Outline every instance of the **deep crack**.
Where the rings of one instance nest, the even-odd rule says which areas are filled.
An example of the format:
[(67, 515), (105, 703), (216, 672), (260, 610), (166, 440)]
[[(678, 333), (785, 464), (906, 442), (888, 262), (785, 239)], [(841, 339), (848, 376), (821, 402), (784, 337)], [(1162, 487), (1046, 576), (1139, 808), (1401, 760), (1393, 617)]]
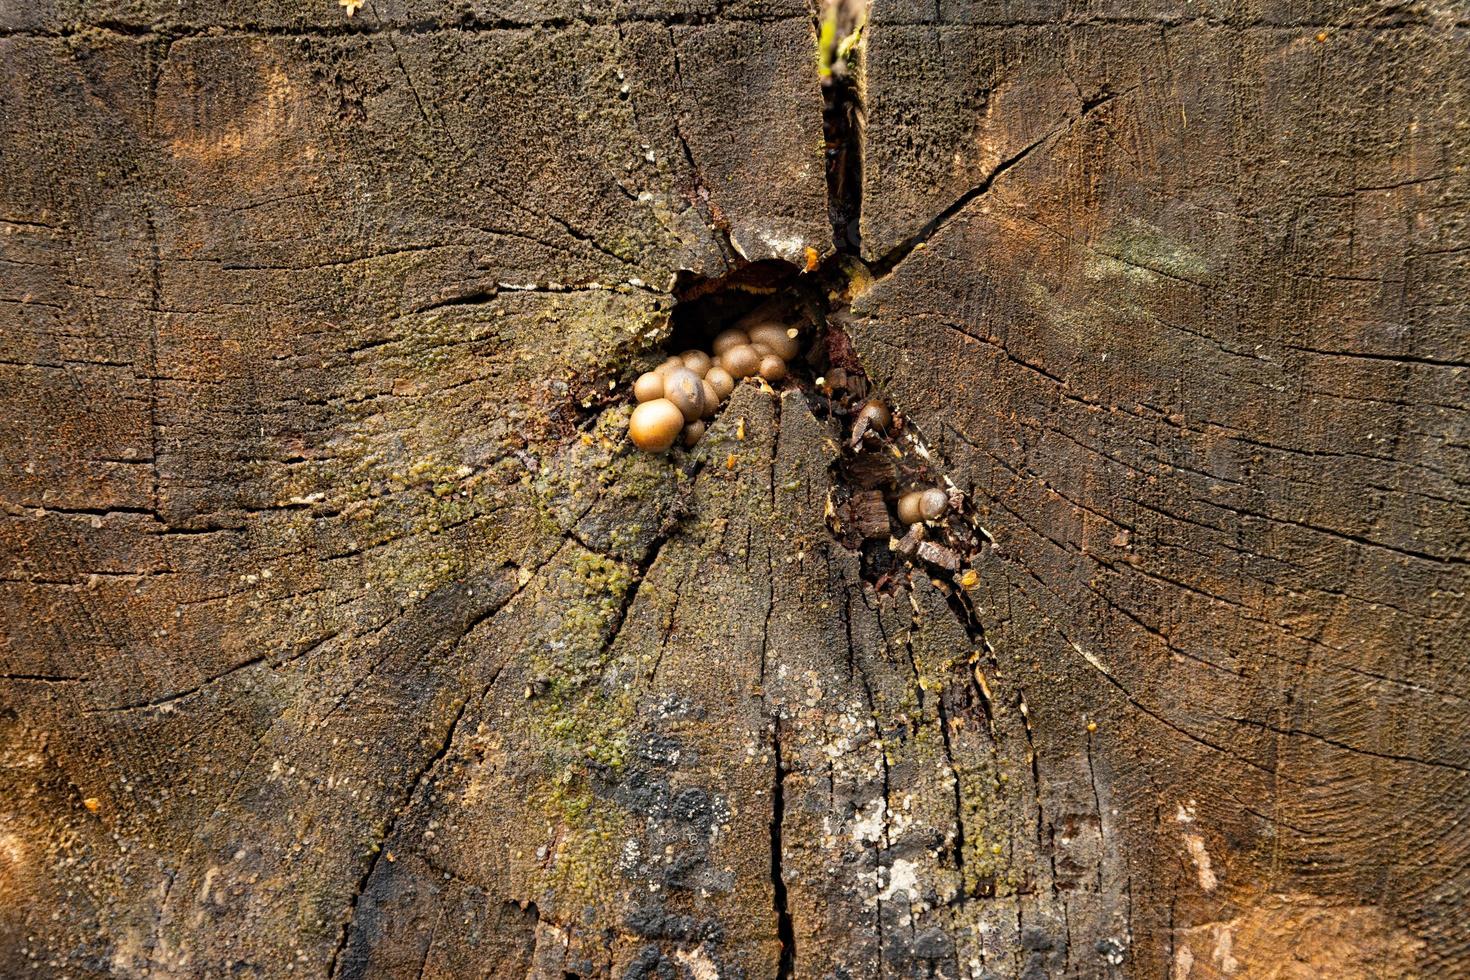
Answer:
[(859, 40), (866, 18), (866, 5), (858, 0), (826, 0), (817, 16), (819, 44), (819, 72), (824, 104), (823, 122), (828, 206), (835, 250), (839, 254), (860, 255), (863, 170), (863, 139), (864, 109), (861, 82), (863, 50)]
[(781, 748), (781, 721), (778, 713), (774, 722), (773, 747), (774, 767), (772, 819), (770, 827), (771, 849), (771, 869), (774, 908), (777, 916), (777, 932), (781, 947), (777, 976), (777, 980), (791, 980), (795, 974), (795, 938), (793, 922), (789, 907), (788, 893), (783, 870), (783, 828), (785, 809), (784, 784), (787, 771), (783, 763)]

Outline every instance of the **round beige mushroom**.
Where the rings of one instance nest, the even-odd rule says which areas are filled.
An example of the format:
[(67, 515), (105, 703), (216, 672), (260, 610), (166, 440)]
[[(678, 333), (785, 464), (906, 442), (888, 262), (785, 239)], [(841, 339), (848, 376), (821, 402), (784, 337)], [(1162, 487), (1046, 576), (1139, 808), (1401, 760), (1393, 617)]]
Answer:
[(655, 372), (646, 372), (638, 377), (635, 382), (633, 388), (635, 398), (638, 403), (642, 403), (663, 397), (664, 387), (664, 378)]
[(705, 379), (711, 386), (721, 402), (728, 398), (735, 386), (735, 380), (728, 371), (716, 364), (705, 374)]
[(899, 521), (906, 526), (921, 522), (923, 518), (919, 504), (919, 499), (922, 494), (918, 491), (911, 491), (902, 495), (897, 502), (896, 510)]
[(764, 323), (751, 328), (748, 332), (751, 342), (764, 344), (779, 356), (788, 361), (796, 357), (800, 350), (799, 340), (790, 335), (789, 329), (784, 324), (774, 323)]
[(679, 436), (685, 424), (684, 415), (673, 402), (664, 397), (639, 404), (633, 411), (629, 426), (629, 436), (636, 446), (644, 452), (661, 453), (670, 448)]
[(756, 373), (760, 365), (760, 356), (749, 344), (740, 344), (728, 349), (719, 356), (720, 365), (736, 380), (748, 377)]
[(702, 376), (709, 370), (713, 362), (709, 354), (700, 350), (691, 350), (680, 353), (679, 357), (687, 368)]
[(686, 421), (693, 422), (705, 414), (704, 380), (690, 370), (682, 367), (671, 371), (664, 378), (664, 398), (672, 402), (683, 414)]
[(949, 506), (949, 499), (944, 490), (937, 488), (930, 488), (922, 492), (919, 497), (918, 506), (919, 511), (924, 520), (936, 520), (945, 514)]
[(712, 344), (714, 355), (718, 357), (734, 347), (749, 343), (750, 339), (748, 334), (743, 330), (732, 328), (723, 331), (716, 335)]
[(886, 432), (892, 424), (893, 418), (891, 411), (885, 403), (878, 399), (871, 399), (862, 406), (857, 416), (858, 420), (866, 419), (870, 429), (878, 429)]
[(760, 359), (758, 372), (762, 378), (769, 382), (775, 383), (783, 380), (787, 377), (788, 371), (786, 362), (776, 354), (767, 354)]

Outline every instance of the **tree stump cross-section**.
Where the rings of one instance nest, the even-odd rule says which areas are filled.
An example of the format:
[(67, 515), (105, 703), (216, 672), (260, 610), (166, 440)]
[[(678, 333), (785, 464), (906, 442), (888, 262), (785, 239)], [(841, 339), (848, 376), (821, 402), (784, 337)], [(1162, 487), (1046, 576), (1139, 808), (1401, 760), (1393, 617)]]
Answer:
[[(1470, 578), (1468, 26), (1451, 5), (899, 4), (813, 8), (786, 0), (382, 2), (74, 3), (0, 3), (0, 597), (0, 975), (63, 977), (1439, 977), (1470, 973), (1466, 593)], [(772, 297), (802, 311), (806, 356), (783, 385), (742, 384), (694, 449), (647, 457), (625, 443), (633, 377)], [(950, 490), (952, 512), (921, 533), (882, 523), (898, 492), (919, 484)], [(894, 406), (894, 431), (853, 436), (854, 408), (868, 396)]]

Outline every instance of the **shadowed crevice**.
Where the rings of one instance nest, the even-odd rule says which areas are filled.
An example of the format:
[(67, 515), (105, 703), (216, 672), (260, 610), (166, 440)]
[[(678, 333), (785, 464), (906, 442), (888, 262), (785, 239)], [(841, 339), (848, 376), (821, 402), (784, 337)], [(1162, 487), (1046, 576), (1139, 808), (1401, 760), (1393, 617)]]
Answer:
[(777, 918), (777, 931), (781, 946), (777, 980), (791, 980), (795, 975), (795, 935), (783, 869), (783, 827), (785, 812), (784, 783), (787, 772), (782, 759), (781, 742), (781, 724), (779, 715), (775, 718), (773, 740), (774, 776), (772, 789), (771, 850), (771, 867), (774, 907)]

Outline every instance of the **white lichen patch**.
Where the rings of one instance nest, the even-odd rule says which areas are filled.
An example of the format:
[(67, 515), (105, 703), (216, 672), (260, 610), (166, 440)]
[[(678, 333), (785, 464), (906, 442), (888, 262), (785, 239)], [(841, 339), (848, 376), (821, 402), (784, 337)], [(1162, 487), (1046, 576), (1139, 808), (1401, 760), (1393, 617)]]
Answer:
[(849, 832), (853, 840), (859, 843), (876, 843), (883, 840), (888, 814), (885, 800), (881, 797), (872, 801), (872, 812), (865, 815), (860, 809), (858, 817), (850, 824)]
[(1202, 837), (1197, 834), (1183, 834), (1184, 842), (1190, 856), (1195, 865), (1200, 886), (1206, 893), (1212, 892), (1218, 885), (1218, 879), (1212, 867), (1212, 863)]
[(1188, 980), (1194, 964), (1194, 957), (1191, 948), (1186, 944), (1181, 943), (1176, 949), (1171, 971), (1171, 980)]
[(703, 949), (697, 948), (693, 950), (676, 950), (675, 957), (689, 972), (694, 980), (719, 980), (720, 975), (716, 966)]
[(799, 262), (804, 258), (805, 244), (801, 236), (782, 236), (767, 232), (760, 232), (759, 237), (764, 244), (780, 257), (795, 262)]
[(920, 893), (917, 864), (905, 859), (898, 859), (893, 862), (892, 866), (886, 869), (879, 869), (880, 878), (887, 878), (883, 888), (875, 897), (880, 901), (889, 901), (901, 892), (912, 903), (919, 903)]
[(800, 235), (785, 234), (777, 230), (756, 228), (757, 229), (739, 229), (732, 232), (730, 239), (732, 246), (741, 257), (748, 260), (753, 258), (752, 253), (764, 253), (754, 257), (763, 258), (767, 254), (799, 264), (805, 261), (805, 241)]

